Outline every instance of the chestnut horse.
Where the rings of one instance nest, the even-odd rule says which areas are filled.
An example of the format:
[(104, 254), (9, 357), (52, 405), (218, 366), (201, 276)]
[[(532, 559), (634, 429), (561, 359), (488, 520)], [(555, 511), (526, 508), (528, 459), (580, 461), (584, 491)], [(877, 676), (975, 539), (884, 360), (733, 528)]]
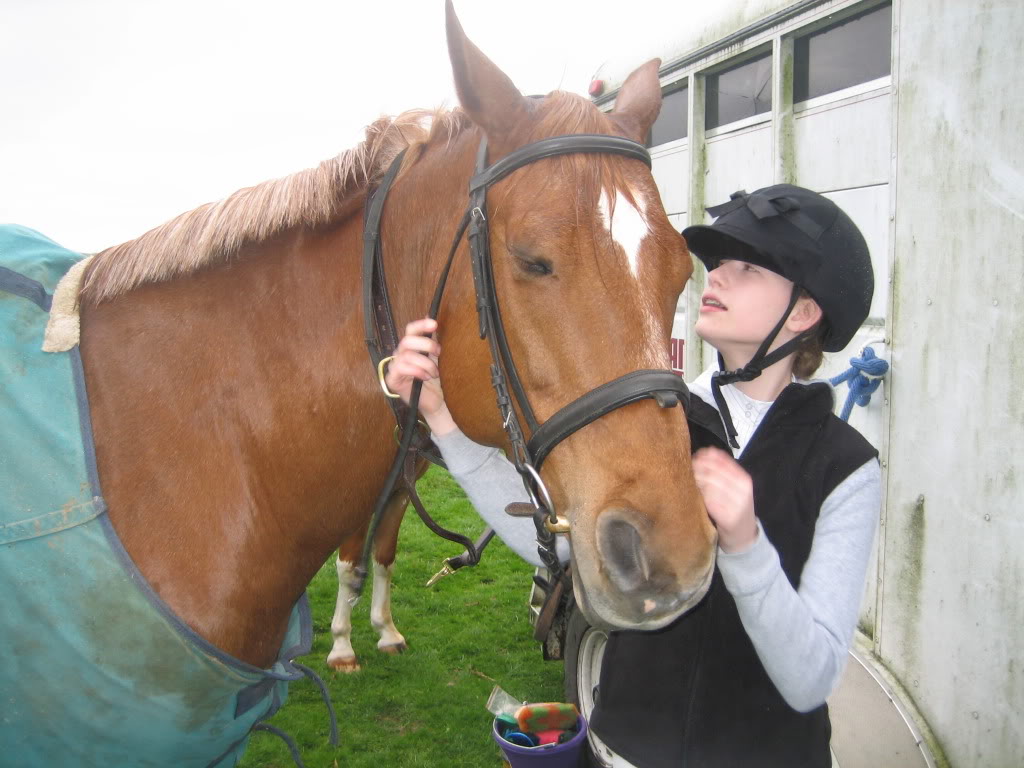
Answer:
[[(239, 191), (223, 201), (199, 207), (132, 241), (97, 254), (87, 271), (81, 299), (81, 351), (91, 408), (98, 468), (111, 523), (140, 571), (170, 608), (202, 637), (238, 659), (264, 668), (276, 658), (292, 607), (325, 559), (345, 540), (360, 538), (395, 451), (394, 422), (364, 348), (359, 279), (364, 202), (394, 157), (406, 148), (403, 166), (384, 208), (382, 232), (385, 267), (398, 326), (424, 314), (463, 210), (477, 146), (486, 137), (492, 162), (537, 139), (575, 133), (616, 135), (643, 141), (661, 106), (656, 60), (640, 68), (623, 84), (615, 110), (605, 115), (583, 97), (557, 91), (540, 100), (524, 98), (509, 79), (466, 38), (448, 2), (448, 47), (461, 109), (440, 113), (411, 112), (372, 124), (362, 145), (308, 171)], [(674, 305), (693, 267), (683, 240), (667, 221), (650, 169), (634, 158), (578, 153), (535, 161), (496, 184), (489, 193), (493, 271), (511, 350), (540, 421), (597, 386), (636, 369), (666, 369)], [(693, 481), (685, 414), (645, 400), (611, 412), (558, 445), (544, 466), (544, 479), (572, 524), (572, 556), (579, 601), (594, 623), (643, 630), (664, 626), (700, 600), (711, 578), (715, 536)], [(470, 438), (493, 446), (507, 443), (490, 385), (488, 345), (479, 338), (470, 265), (458, 255), (440, 312), (443, 386), (453, 415)]]

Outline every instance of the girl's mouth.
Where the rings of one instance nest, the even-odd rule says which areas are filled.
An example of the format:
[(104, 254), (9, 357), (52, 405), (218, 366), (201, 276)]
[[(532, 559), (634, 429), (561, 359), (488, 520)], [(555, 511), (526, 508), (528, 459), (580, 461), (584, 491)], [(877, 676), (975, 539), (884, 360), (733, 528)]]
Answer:
[(700, 312), (705, 312), (726, 311), (727, 307), (714, 297), (708, 296), (703, 296), (701, 302)]

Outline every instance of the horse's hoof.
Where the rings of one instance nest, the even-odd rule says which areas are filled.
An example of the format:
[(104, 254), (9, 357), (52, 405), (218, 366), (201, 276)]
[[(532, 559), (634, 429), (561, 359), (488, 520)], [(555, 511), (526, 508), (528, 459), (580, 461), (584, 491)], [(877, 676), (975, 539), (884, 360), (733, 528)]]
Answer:
[(399, 643), (379, 646), (379, 650), (384, 653), (392, 655), (398, 655), (406, 651), (408, 647), (404, 641)]
[(328, 659), (327, 663), (330, 668), (337, 672), (348, 674), (354, 673), (361, 670), (356, 657), (352, 657)]

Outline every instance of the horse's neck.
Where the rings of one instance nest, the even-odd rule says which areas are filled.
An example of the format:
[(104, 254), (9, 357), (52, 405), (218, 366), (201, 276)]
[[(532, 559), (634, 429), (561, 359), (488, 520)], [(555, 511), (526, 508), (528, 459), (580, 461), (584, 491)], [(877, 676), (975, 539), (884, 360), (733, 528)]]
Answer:
[[(212, 643), (252, 664), (268, 665), (280, 647), (291, 606), (340, 540), (364, 527), (394, 451), (392, 414), (382, 397), (364, 345), (360, 272), (362, 245), (361, 208), (342, 220), (324, 231), (292, 231), (244, 250), (223, 267), (215, 267), (165, 283), (144, 286), (103, 304), (83, 306), (82, 353), (91, 405), (101, 483), (114, 527), (143, 574), (178, 615)], [(385, 212), (385, 262), (399, 325), (425, 312), (464, 198), (472, 153), (428, 152), (396, 190)], [(471, 285), (466, 264), (448, 301), (470, 301)]]
[(83, 306), (83, 353), (102, 485), (112, 521), (132, 557), (161, 596), (193, 628), (226, 651), (254, 664), (267, 665), (278, 649), (292, 604), (341, 538), (363, 525), (392, 452), (390, 412), (380, 396), (363, 343), (359, 289), (360, 229), (355, 218), (328, 234), (289, 234), (240, 254), (229, 267), (215, 268), (168, 283), (146, 286), (99, 306)]
[[(443, 142), (426, 149), (411, 170), (400, 178), (388, 196), (381, 227), (382, 252), (386, 279), (399, 335), (407, 322), (425, 316), (432, 302), (459, 226), (468, 204), (468, 182), (472, 174), (478, 136), (475, 131), (467, 131), (454, 139), (449, 147)], [(471, 266), (466, 248), (468, 239), (463, 235), (461, 248), (451, 267), (442, 298), (439, 320), (445, 320), (444, 327), (438, 332), (452, 338), (452, 326), (466, 322), (475, 327), (475, 298)], [(478, 341), (476, 332), (467, 334)]]

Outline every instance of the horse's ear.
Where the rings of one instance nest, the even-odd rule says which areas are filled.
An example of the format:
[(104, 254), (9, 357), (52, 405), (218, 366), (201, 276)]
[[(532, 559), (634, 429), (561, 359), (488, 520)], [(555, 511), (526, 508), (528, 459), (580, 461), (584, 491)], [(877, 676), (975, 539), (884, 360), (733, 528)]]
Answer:
[(467, 38), (457, 17), (451, 0), (446, 1), (446, 29), (449, 52), (457, 94), (461, 105), (474, 123), (482, 128), (492, 143), (509, 134), (512, 130), (529, 111), (527, 101), (508, 77)]
[(662, 97), (658, 74), (661, 59), (653, 59), (632, 72), (621, 87), (613, 110), (609, 117), (629, 136), (642, 143), (646, 143), (649, 131), (661, 109)]

